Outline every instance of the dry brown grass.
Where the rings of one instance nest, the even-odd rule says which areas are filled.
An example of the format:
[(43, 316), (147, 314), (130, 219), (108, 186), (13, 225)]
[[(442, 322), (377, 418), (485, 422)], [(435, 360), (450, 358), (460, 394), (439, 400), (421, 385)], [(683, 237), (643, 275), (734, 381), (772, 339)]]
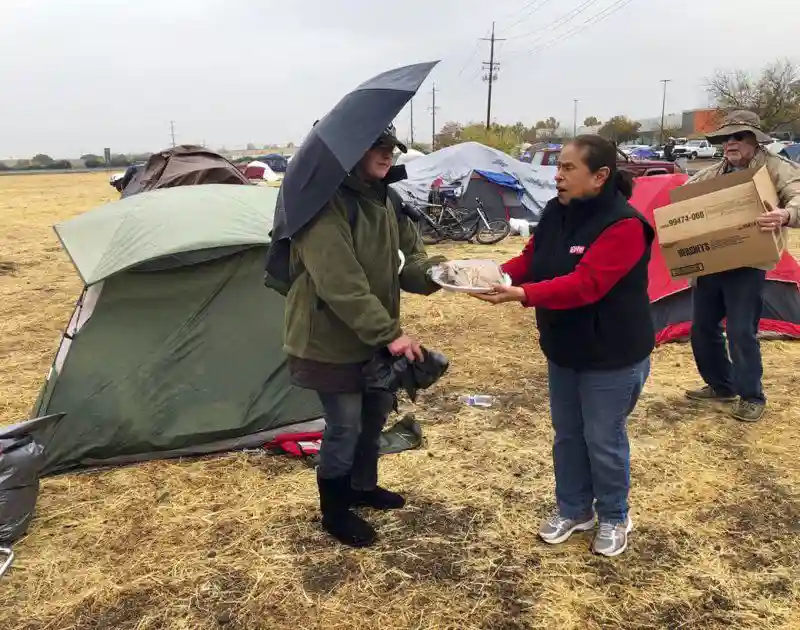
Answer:
[[(416, 408), (427, 436), (427, 448), (386, 458), (381, 464), (384, 482), (409, 494), (410, 507), (398, 513), (370, 516), (380, 529), (381, 542), (374, 550), (352, 551), (335, 547), (319, 532), (313, 472), (297, 461), (240, 454), (189, 462), (158, 462), (97, 474), (68, 476), (44, 481), (36, 520), (28, 536), (17, 545), (18, 562), (0, 586), (0, 628), (51, 629), (400, 628), (800, 628), (800, 408), (795, 403), (800, 346), (782, 341), (763, 344), (770, 411), (762, 423), (749, 427), (729, 419), (723, 412), (686, 404), (680, 394), (698, 380), (688, 346), (673, 345), (656, 350), (652, 378), (630, 424), (633, 453), (633, 514), (637, 525), (628, 553), (615, 560), (600, 560), (588, 554), (588, 536), (577, 536), (559, 549), (537, 542), (538, 519), (553, 506), (545, 366), (538, 348), (531, 312), (512, 307), (492, 309), (467, 298), (439, 295), (430, 299), (408, 298), (405, 313), (408, 328), (452, 358), (452, 372)], [(0, 327), (1, 423), (24, 418), (34, 400), (80, 285), (49, 225), (114, 196), (103, 175), (0, 177)], [(462, 407), (454, 400), (458, 393), (476, 391), (497, 394), (499, 405), (485, 412)], [(450, 255), (505, 257), (521, 245), (513, 240), (493, 248), (446, 249)]]

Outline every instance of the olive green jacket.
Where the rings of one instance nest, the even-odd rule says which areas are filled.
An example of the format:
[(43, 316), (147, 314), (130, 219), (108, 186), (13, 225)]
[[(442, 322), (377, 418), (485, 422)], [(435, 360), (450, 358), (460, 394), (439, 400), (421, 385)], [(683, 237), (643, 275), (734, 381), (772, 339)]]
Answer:
[[(287, 296), (284, 332), (285, 351), (291, 356), (326, 363), (342, 364), (369, 361), (377, 349), (389, 344), (403, 334), (400, 324), (400, 290), (425, 295), (435, 292), (439, 287), (428, 278), (427, 270), (440, 259), (428, 259), (416, 226), (406, 217), (398, 219), (383, 183), (369, 184), (351, 175), (341, 184), (350, 191), (340, 189), (312, 223), (292, 239), (290, 261), (292, 275), (295, 279)], [(356, 197), (358, 209), (352, 231), (344, 198), (348, 194)], [(401, 259), (400, 250), (406, 260), (400, 273)]]

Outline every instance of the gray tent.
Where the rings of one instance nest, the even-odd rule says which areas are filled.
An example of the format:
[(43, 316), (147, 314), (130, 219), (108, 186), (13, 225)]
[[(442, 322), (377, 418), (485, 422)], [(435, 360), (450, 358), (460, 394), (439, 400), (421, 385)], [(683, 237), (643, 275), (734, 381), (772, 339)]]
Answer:
[(325, 425), (316, 395), (290, 386), (282, 346), (284, 298), (263, 286), (263, 267), (277, 192), (276, 188), (212, 184), (151, 191), (114, 202), (55, 226), (56, 232), (86, 286), (79, 298), (32, 416), (61, 413), (67, 414), (48, 436), (44, 474), (79, 468), (260, 446), (279, 433), (319, 430)]

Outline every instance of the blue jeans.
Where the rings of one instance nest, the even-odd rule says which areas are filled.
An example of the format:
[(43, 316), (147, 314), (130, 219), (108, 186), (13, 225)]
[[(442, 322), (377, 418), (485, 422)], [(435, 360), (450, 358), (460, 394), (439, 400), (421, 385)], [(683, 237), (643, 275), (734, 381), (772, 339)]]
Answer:
[(578, 520), (591, 519), (593, 503), (601, 521), (621, 523), (627, 520), (630, 479), (630, 451), (626, 425), (628, 417), (633, 410), (649, 375), (650, 358), (640, 363), (619, 370), (581, 371), (558, 367), (550, 361), (548, 366), (551, 415), (555, 434), (553, 453), (558, 508), (561, 516)]
[[(691, 343), (698, 370), (704, 381), (717, 392), (724, 395), (738, 395), (745, 401), (762, 403), (766, 401), (762, 385), (763, 368), (758, 333), (758, 326), (763, 308), (763, 296), (766, 284), (766, 271), (750, 268), (740, 268), (730, 271), (699, 277), (693, 291), (693, 318), (691, 334)], [(727, 317), (727, 345), (723, 335), (722, 320)]]
[(378, 476), (378, 463), (381, 433), (388, 417), (393, 408), (394, 399), (392, 393), (368, 393), (326, 394), (318, 392), (326, 417), (326, 425), (319, 454), (318, 474), (321, 478), (328, 479), (351, 475), (351, 486), (357, 490), (372, 490), (377, 486)]

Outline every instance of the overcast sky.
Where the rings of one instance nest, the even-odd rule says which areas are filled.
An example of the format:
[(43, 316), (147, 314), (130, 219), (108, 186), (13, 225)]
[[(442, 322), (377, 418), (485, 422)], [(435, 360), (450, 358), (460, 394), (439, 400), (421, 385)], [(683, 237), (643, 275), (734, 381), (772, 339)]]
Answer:
[[(415, 138), (429, 142), (431, 132), (430, 91), (433, 80), (437, 86), (438, 123), (486, 119), (486, 93), (479, 62), (488, 59), (488, 43), (477, 40), (488, 35), (494, 18), (498, 37), (510, 38), (496, 47), (501, 68), (494, 92), (493, 119), (530, 124), (551, 114), (571, 127), (574, 98), (579, 99), (579, 117), (625, 114), (635, 118), (660, 116), (662, 79), (670, 78), (666, 109), (671, 113), (708, 104), (703, 80), (718, 68), (757, 68), (777, 58), (798, 55), (799, 0), (509, 0), (409, 0), (387, 3), (365, 0), (0, 0), (0, 157), (25, 157), (42, 151), (56, 157), (73, 157), (111, 147), (114, 152), (151, 151), (170, 145), (169, 120), (175, 120), (177, 142), (204, 142), (211, 148), (300, 141), (310, 125), (348, 91), (371, 76), (391, 67), (432, 59), (443, 60), (415, 100)], [(408, 136), (409, 116), (406, 110), (396, 120), (401, 135)]]

